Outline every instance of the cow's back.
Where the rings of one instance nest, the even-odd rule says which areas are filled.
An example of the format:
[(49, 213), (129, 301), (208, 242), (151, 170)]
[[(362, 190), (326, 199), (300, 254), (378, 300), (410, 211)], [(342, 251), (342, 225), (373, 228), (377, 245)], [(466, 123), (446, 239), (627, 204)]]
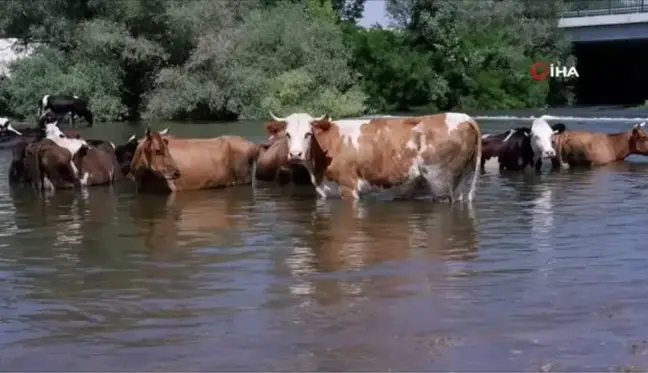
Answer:
[(580, 165), (587, 165), (601, 163), (606, 163), (607, 160), (615, 158), (615, 151), (611, 144), (609, 134), (601, 132), (594, 132), (567, 130), (554, 136), (554, 141), (559, 161), (573, 166)]
[(458, 172), (468, 167), (473, 167), (473, 160), (477, 157), (481, 159), (481, 131), (478, 124), (468, 115), (460, 113), (443, 113), (422, 117), (421, 123), (416, 126), (421, 126), (420, 130), (413, 129), (413, 139), (417, 137), (421, 156), (427, 164), (441, 164), (445, 172)]
[(92, 146), (82, 155), (78, 153), (72, 158), (82, 178), (88, 172), (87, 185), (98, 185), (110, 183), (116, 181), (121, 180), (123, 176), (112, 147), (108, 143), (108, 147), (104, 146), (96, 147)]
[(225, 187), (237, 183), (237, 178), (235, 173), (236, 163), (242, 159), (241, 152), (247, 148), (244, 143), (230, 140), (229, 136), (208, 139), (190, 139), (167, 137), (169, 151), (177, 166), (180, 171), (180, 177), (174, 181), (176, 191)]
[(402, 163), (407, 169), (418, 158), (429, 164), (440, 164), (462, 168), (468, 158), (472, 158), (477, 148), (481, 153), (481, 132), (477, 123), (465, 114), (443, 113), (438, 114), (400, 119), (395, 118), (376, 120), (372, 120), (368, 126), (366, 141), (373, 142), (373, 157), (382, 157), (386, 163)]

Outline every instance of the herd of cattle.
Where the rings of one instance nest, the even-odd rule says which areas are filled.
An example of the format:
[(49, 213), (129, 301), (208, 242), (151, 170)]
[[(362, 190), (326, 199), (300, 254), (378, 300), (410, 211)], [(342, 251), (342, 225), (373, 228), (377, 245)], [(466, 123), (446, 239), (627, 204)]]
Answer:
[(92, 114), (85, 103), (76, 96), (62, 97), (45, 96), (41, 101), (38, 124), (35, 128), (15, 129), (7, 118), (0, 118), (0, 143), (11, 144), (13, 155), (8, 178), (12, 185), (31, 185), (38, 190), (48, 190), (110, 184), (126, 180), (133, 180), (139, 192), (167, 192), (248, 185), (255, 180), (311, 185), (322, 199), (336, 194), (342, 198), (356, 199), (374, 189), (389, 190), (397, 197), (404, 198), (429, 194), (436, 200), (471, 201), (474, 197), (480, 172), (493, 163), (502, 171), (540, 170), (545, 159), (555, 168), (602, 165), (623, 160), (630, 154), (648, 155), (648, 137), (643, 123), (634, 125), (627, 131), (612, 134), (569, 130), (562, 122), (550, 126), (544, 116), (534, 120), (531, 127), (515, 128), (500, 134), (483, 134), (478, 123), (468, 115), (461, 113), (444, 113), (414, 117), (341, 120), (333, 120), (327, 116), (313, 117), (305, 113), (294, 113), (282, 119), (271, 114), (272, 120), (265, 124), (269, 139), (258, 144), (239, 136), (229, 135), (212, 138), (180, 138), (169, 134), (167, 130), (157, 132), (147, 128), (142, 137), (132, 136), (126, 143), (117, 146), (109, 141), (82, 138), (73, 130), (62, 131), (57, 125), (64, 115), (82, 117), (92, 126)]

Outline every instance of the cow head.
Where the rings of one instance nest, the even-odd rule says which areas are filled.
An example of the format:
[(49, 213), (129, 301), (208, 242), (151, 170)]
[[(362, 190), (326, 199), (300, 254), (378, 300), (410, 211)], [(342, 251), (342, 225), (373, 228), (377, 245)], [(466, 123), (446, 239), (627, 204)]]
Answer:
[(168, 139), (162, 137), (159, 132), (154, 132), (147, 128), (143, 139), (139, 142), (132, 160), (131, 170), (144, 169), (149, 171), (153, 174), (168, 180), (174, 180), (180, 177), (180, 172), (176, 164), (169, 151), (168, 144)]
[(22, 135), (22, 133), (18, 131), (11, 125), (11, 121), (7, 118), (0, 118), (0, 135), (6, 133), (13, 133), (20, 136)]
[(633, 126), (632, 132), (630, 140), (630, 152), (635, 154), (648, 155), (648, 133), (646, 133), (645, 128), (646, 123), (642, 122)]
[(46, 123), (45, 126), (45, 136), (48, 138), (55, 138), (59, 137), (62, 138), (66, 138), (65, 134), (61, 131), (57, 124), (59, 123), (57, 122), (54, 122), (50, 123)]
[(565, 126), (562, 124), (557, 124), (555, 129), (549, 126), (544, 116), (534, 120), (529, 135), (530, 137), (531, 147), (536, 157), (547, 158), (552, 158), (556, 156), (556, 152), (552, 144), (552, 136), (565, 130)]
[(314, 118), (306, 113), (295, 113), (285, 118), (279, 118), (270, 113), (274, 121), (266, 124), (266, 129), (273, 138), (282, 132), (285, 134), (288, 144), (288, 157), (289, 161), (297, 163), (305, 162), (310, 155), (310, 151), (313, 132), (313, 124), (324, 119), (326, 114), (318, 118)]

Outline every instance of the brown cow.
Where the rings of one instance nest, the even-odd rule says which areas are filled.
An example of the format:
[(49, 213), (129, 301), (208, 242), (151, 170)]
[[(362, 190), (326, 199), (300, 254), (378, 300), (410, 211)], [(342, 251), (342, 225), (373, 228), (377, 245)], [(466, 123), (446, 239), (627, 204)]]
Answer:
[(113, 147), (100, 146), (100, 147), (91, 146), (82, 148), (73, 156), (72, 160), (78, 170), (81, 184), (86, 186), (101, 185), (109, 184), (117, 181), (121, 181), (124, 178)]
[(259, 146), (238, 136), (224, 136), (207, 139), (188, 139), (169, 137), (163, 137), (157, 132), (153, 132), (147, 129), (145, 138), (140, 141), (135, 151), (131, 165), (131, 172), (139, 191), (156, 191), (169, 193), (177, 191), (216, 188), (250, 184), (252, 180), (252, 168), (258, 154)]
[(451, 202), (465, 199), (471, 201), (475, 193), (481, 155), (481, 133), (479, 125), (468, 115), (460, 113), (448, 113), (408, 118), (390, 118), (330, 121), (324, 117), (314, 118), (304, 113), (296, 113), (284, 118), (272, 117), (276, 121), (267, 125), (268, 132), (272, 135), (285, 131), (289, 146), (289, 161), (306, 165), (316, 190), (323, 199), (334, 192), (344, 198), (356, 199), (372, 187), (379, 187), (393, 191), (397, 197), (411, 196), (421, 191), (429, 192), (436, 199), (448, 198)]
[(72, 165), (72, 155), (67, 149), (60, 146), (50, 139), (45, 139), (29, 144), (25, 150), (25, 170), (28, 175), (28, 178), (36, 190), (48, 190), (73, 188), (78, 180), (78, 175), (75, 169)]
[(278, 181), (281, 186), (291, 182), (298, 185), (311, 185), (310, 175), (307, 169), (301, 165), (288, 162), (288, 140), (284, 135), (270, 140), (270, 143), (262, 144), (257, 161), (255, 176), (256, 180), (267, 181)]
[(636, 154), (648, 156), (648, 134), (644, 131), (645, 122), (639, 124), (635, 124), (632, 129), (624, 132), (610, 134), (601, 132), (567, 131), (555, 136), (554, 140), (557, 153), (556, 159), (552, 161), (553, 169), (564, 167), (599, 166), (623, 160), (631, 154)]
[[(21, 153), (19, 147), (12, 163), (11, 176), (14, 180), (30, 181), (36, 189), (60, 189), (71, 188), (77, 185), (86, 186), (107, 184), (123, 178), (115, 154), (114, 147), (111, 143), (97, 140), (93, 141), (99, 147), (91, 146), (83, 139), (71, 139), (63, 134), (55, 124), (46, 124), (46, 139), (27, 145)], [(23, 172), (28, 176), (13, 175), (21, 170), (16, 165), (20, 163), (19, 158), (23, 154)]]

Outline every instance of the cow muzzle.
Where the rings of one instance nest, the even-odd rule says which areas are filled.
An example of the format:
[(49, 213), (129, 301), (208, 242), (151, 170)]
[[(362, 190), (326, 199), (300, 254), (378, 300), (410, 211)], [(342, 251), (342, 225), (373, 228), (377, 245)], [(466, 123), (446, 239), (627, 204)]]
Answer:
[(168, 180), (174, 180), (178, 179), (181, 175), (181, 174), (179, 170), (175, 170), (168, 176), (167, 177)]
[(549, 149), (551, 150), (547, 150), (542, 153), (542, 157), (545, 158), (554, 158), (556, 155), (556, 153), (554, 149)]
[(290, 152), (288, 156), (288, 161), (291, 163), (298, 163), (303, 162), (306, 160), (303, 152)]

